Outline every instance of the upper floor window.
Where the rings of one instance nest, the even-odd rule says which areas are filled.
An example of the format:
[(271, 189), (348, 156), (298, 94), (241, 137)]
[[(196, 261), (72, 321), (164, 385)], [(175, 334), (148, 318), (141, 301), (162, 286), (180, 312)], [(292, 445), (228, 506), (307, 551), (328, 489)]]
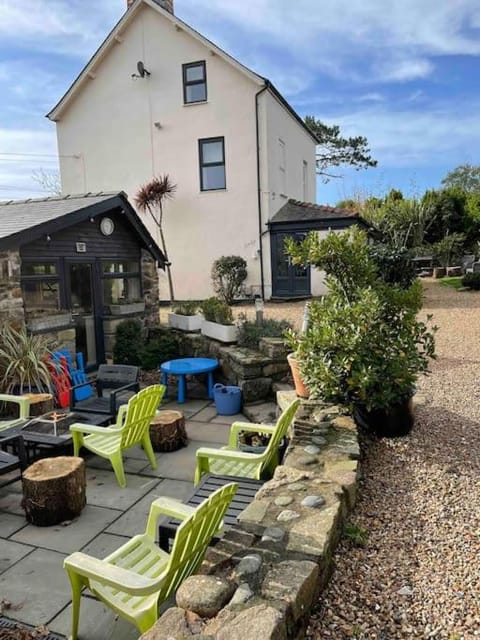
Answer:
[(207, 101), (207, 95), (206, 64), (205, 61), (183, 64), (183, 81), (184, 103), (188, 104)]
[(303, 201), (305, 202), (309, 201), (309, 196), (308, 171), (308, 163), (307, 161), (303, 161)]
[(225, 158), (224, 137), (200, 139), (199, 142), (200, 181), (201, 191), (216, 190), (226, 189)]
[(282, 139), (278, 139), (278, 149), (279, 155), (278, 159), (279, 175), (279, 185), (280, 195), (287, 195), (287, 188), (286, 165), (286, 147), (285, 143)]

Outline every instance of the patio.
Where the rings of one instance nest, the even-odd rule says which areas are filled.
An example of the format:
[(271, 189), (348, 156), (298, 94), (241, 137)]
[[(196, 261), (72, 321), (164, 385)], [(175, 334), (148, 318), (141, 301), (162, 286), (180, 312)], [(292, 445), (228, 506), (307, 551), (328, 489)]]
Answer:
[[(202, 446), (222, 446), (227, 442), (230, 424), (237, 420), (246, 420), (244, 416), (217, 416), (214, 405), (208, 400), (191, 399), (181, 406), (172, 401), (165, 403), (164, 408), (183, 410), (189, 441), (187, 447), (171, 453), (157, 453), (158, 467), (156, 471), (152, 470), (142, 450), (132, 449), (124, 454), (127, 477), (127, 489), (120, 489), (108, 461), (94, 456), (87, 457), (87, 504), (80, 517), (69, 524), (40, 528), (27, 524), (21, 504), (22, 494), (21, 482), (16, 482), (0, 490), (0, 607), (6, 600), (12, 606), (4, 606), (3, 614), (9, 618), (31, 625), (45, 625), (53, 632), (67, 636), (70, 631), (70, 585), (62, 567), (63, 559), (72, 552), (81, 550), (101, 559), (144, 528), (151, 502), (161, 495), (182, 500), (192, 491), (196, 449)], [(134, 627), (89, 596), (82, 596), (81, 632), (83, 640), (137, 640), (139, 633)]]

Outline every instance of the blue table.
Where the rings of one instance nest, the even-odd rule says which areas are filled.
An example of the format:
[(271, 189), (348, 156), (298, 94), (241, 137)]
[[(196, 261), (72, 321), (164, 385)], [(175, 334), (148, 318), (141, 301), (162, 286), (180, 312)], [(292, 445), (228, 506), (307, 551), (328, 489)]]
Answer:
[(184, 404), (186, 395), (186, 375), (195, 375), (203, 373), (208, 373), (208, 397), (213, 400), (213, 371), (218, 368), (219, 364), (218, 360), (205, 358), (185, 358), (183, 359), (178, 359), (165, 362), (160, 367), (162, 378), (162, 383), (167, 387), (168, 375), (178, 376), (179, 380), (178, 389), (178, 396), (177, 400), (179, 404)]

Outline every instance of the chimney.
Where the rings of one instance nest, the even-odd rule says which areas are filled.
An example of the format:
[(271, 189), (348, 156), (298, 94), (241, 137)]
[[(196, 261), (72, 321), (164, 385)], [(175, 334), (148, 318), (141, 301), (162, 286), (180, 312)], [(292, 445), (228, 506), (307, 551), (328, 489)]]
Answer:
[[(154, 1), (164, 9), (174, 15), (173, 1), (174, 0), (156, 0)], [(135, 0), (127, 0), (127, 11), (134, 4)]]

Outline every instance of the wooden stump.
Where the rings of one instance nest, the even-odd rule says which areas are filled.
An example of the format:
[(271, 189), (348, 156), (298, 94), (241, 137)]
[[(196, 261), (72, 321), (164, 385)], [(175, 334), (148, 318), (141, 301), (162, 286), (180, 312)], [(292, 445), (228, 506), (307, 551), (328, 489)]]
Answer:
[(172, 410), (164, 410), (157, 413), (154, 417), (150, 425), (150, 434), (152, 445), (155, 451), (166, 452), (174, 451), (186, 446), (188, 439), (185, 428), (185, 418), (181, 412)]
[(86, 479), (85, 464), (82, 458), (70, 456), (61, 456), (59, 457), (42, 459), (29, 466), (25, 471), (22, 478), (23, 490), (23, 498), (22, 505), (25, 511), (27, 521), (38, 526), (50, 526), (75, 518), (80, 514), (86, 503)]
[(30, 400), (30, 416), (40, 416), (53, 411), (54, 407), (54, 402), (53, 395), (48, 393), (37, 394), (35, 393), (28, 393), (22, 395)]

